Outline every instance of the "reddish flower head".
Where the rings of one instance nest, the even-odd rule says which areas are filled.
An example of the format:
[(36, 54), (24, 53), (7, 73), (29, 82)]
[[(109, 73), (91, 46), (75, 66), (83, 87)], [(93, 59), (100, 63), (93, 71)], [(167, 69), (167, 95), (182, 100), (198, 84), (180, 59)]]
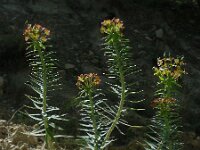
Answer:
[(151, 106), (154, 108), (161, 105), (165, 105), (172, 104), (176, 102), (176, 99), (174, 98), (156, 98), (158, 99), (154, 99), (151, 103)]

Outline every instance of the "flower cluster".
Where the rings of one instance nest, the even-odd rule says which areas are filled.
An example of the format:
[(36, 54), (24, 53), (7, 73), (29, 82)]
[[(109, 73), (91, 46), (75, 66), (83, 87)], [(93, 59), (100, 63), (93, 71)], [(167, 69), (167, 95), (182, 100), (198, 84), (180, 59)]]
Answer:
[(76, 84), (79, 89), (89, 89), (93, 88), (98, 85), (99, 85), (101, 81), (100, 77), (96, 74), (92, 73), (88, 73), (90, 74), (82, 74), (79, 76), (78, 77), (77, 83)]
[(183, 59), (183, 57), (179, 58), (167, 57), (169, 58), (161, 58), (163, 59), (159, 58), (157, 59), (157, 63), (158, 67), (154, 67), (153, 70), (154, 68), (154, 75), (158, 76), (159, 77), (165, 78), (170, 77), (176, 80), (178, 80), (182, 75), (186, 73), (184, 69), (185, 62), (184, 64)]
[(100, 29), (101, 33), (109, 34), (114, 33), (116, 33), (122, 35), (122, 31), (124, 28), (123, 22), (119, 19), (115, 18), (111, 19), (113, 20), (105, 20), (101, 23), (101, 27)]
[(154, 99), (151, 103), (151, 105), (153, 108), (164, 104), (165, 105), (172, 104), (176, 103), (176, 99), (174, 98), (156, 98), (158, 99)]
[(40, 26), (42, 25), (36, 24), (32, 26), (31, 24), (28, 24), (26, 29), (24, 31), (25, 41), (32, 41), (30, 42), (36, 41), (41, 42), (43, 43), (47, 41), (50, 34), (50, 30), (46, 29), (47, 28)]

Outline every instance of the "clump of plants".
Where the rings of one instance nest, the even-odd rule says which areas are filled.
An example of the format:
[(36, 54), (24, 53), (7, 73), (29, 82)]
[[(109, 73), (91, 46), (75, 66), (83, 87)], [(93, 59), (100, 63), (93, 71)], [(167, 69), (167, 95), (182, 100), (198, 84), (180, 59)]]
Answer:
[(33, 25), (28, 24), (26, 30), (25, 28), (24, 34), (25, 40), (27, 44), (27, 50), (26, 55), (28, 59), (31, 70), (30, 77), (29, 75), (30, 80), (25, 84), (28, 86), (37, 94), (33, 95), (27, 95), (25, 96), (33, 102), (33, 106), (26, 106), (33, 111), (30, 114), (26, 110), (26, 114), (37, 122), (37, 126), (35, 130), (28, 134), (36, 136), (45, 136), (45, 144), (47, 149), (51, 150), (55, 149), (55, 136), (53, 132), (53, 128), (57, 128), (53, 120), (65, 120), (61, 117), (65, 115), (59, 115), (55, 114), (55, 111), (59, 111), (59, 108), (51, 106), (47, 103), (50, 99), (50, 93), (51, 93), (60, 86), (59, 80), (60, 78), (58, 72), (56, 71), (56, 67), (55, 62), (57, 62), (57, 59), (54, 59), (53, 56), (54, 52), (48, 49), (49, 47), (48, 43), (50, 34), (50, 30), (38, 24)]
[[(101, 91), (94, 88), (97, 82), (95, 81), (100, 81), (99, 77), (92, 73), (84, 75), (79, 75), (77, 85), (81, 91), (79, 95), (83, 100), (80, 103), (82, 107), (81, 111), (85, 112), (80, 112), (82, 117), (81, 121), (86, 121), (85, 124), (80, 124), (85, 127), (86, 127), (85, 131), (87, 136), (86, 144), (90, 150), (101, 150), (107, 147), (112, 140), (111, 135), (115, 128), (122, 132), (119, 128), (119, 124), (130, 126), (126, 121), (122, 119), (124, 115), (129, 109), (127, 106), (129, 96), (138, 92), (132, 91), (134, 88), (134, 82), (130, 83), (127, 83), (127, 78), (131, 75), (135, 75), (138, 71), (135, 66), (131, 65), (132, 64), (130, 59), (131, 57), (129, 44), (129, 40), (125, 38), (123, 33), (124, 27), (123, 22), (120, 20), (115, 18), (111, 20), (106, 20), (102, 22), (101, 30), (99, 31), (104, 35), (103, 40), (104, 54), (107, 59), (108, 71), (107, 76), (111, 82), (107, 82), (111, 91), (115, 95), (118, 100), (118, 104), (111, 106), (108, 104), (106, 99), (102, 97), (103, 93), (93, 94)], [(101, 99), (94, 100), (99, 97)], [(138, 103), (135, 100), (134, 103)]]
[[(124, 23), (119, 19), (114, 18), (110, 20), (105, 20), (101, 23), (101, 27), (104, 55), (107, 60), (107, 65), (108, 69), (106, 75), (108, 79), (106, 83), (107, 87), (103, 91), (99, 86), (102, 82), (99, 76), (95, 73), (82, 74), (78, 77), (76, 85), (79, 89), (78, 98), (78, 103), (77, 108), (79, 108), (80, 116), (80, 134), (78, 137), (82, 139), (81, 145), (81, 149), (86, 150), (102, 150), (107, 149), (109, 144), (115, 140), (112, 136), (113, 131), (116, 129), (122, 133), (119, 126), (120, 124), (132, 127), (123, 117), (131, 110), (138, 110), (133, 107), (129, 107), (131, 103), (136, 104), (143, 101), (131, 100), (138, 93), (138, 78), (137, 74), (141, 71), (136, 66), (132, 64), (130, 49), (130, 43), (123, 33), (124, 29)], [(58, 89), (60, 86), (60, 78), (55, 64), (58, 60), (53, 58), (54, 52), (49, 49), (50, 31), (38, 24), (32, 25), (28, 24), (24, 32), (25, 40), (28, 46), (26, 55), (29, 61), (29, 65), (31, 69), (30, 79), (26, 84), (36, 93), (33, 95), (26, 95), (32, 102), (34, 106), (25, 106), (29, 109), (33, 110), (25, 113), (37, 122), (36, 129), (29, 134), (36, 136), (43, 136), (45, 139), (45, 145), (48, 150), (52, 150), (56, 149), (55, 144), (55, 138), (61, 135), (55, 135), (54, 130), (60, 128), (55, 125), (56, 120), (63, 120), (64, 115), (59, 115), (55, 114), (55, 111), (59, 111), (59, 108), (49, 105), (49, 101), (54, 90)], [(174, 57), (164, 55), (164, 58), (157, 58), (157, 67), (153, 67), (154, 74), (158, 79), (157, 90), (155, 93), (155, 98), (150, 105), (156, 110), (156, 114), (151, 120), (151, 124), (149, 127), (151, 132), (147, 134), (148, 138), (145, 142), (145, 150), (180, 150), (182, 147), (182, 143), (180, 140), (181, 117), (179, 115), (180, 102), (177, 98), (178, 89), (180, 88), (179, 79), (185, 74), (183, 57), (174, 58)], [(113, 96), (116, 101), (112, 103), (107, 99), (105, 94), (108, 87)]]
[(183, 57), (173, 58), (175, 57), (167, 56), (169, 57), (165, 56), (162, 58), (158, 58), (157, 61), (157, 67), (152, 68), (154, 69), (154, 75), (159, 79), (158, 84), (158, 89), (155, 94), (157, 98), (152, 101), (151, 106), (156, 110), (156, 114), (155, 115), (151, 120), (152, 124), (148, 127), (151, 129), (151, 133), (147, 134), (149, 138), (146, 143), (145, 149), (148, 150), (179, 150), (181, 149), (183, 144), (180, 140), (180, 132), (181, 124), (180, 126), (181, 118), (179, 115), (180, 101), (176, 99), (178, 91), (178, 90), (181, 86), (178, 82), (180, 81), (179, 80), (185, 72), (184, 67)]

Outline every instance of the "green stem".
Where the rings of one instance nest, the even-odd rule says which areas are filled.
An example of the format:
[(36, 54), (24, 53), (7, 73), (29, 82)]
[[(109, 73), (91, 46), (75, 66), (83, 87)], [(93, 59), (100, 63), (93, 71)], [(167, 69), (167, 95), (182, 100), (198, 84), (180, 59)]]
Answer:
[(117, 46), (118, 42), (117, 40), (116, 46), (114, 43), (116, 42), (113, 42), (113, 47), (116, 47), (117, 59), (118, 60), (117, 63), (118, 68), (119, 72), (119, 76), (121, 85), (122, 92), (121, 90), (121, 96), (119, 106), (115, 117), (111, 125), (111, 126), (108, 131), (105, 137), (104, 142), (108, 141), (110, 138), (112, 132), (116, 126), (118, 121), (119, 121), (124, 105), (125, 101), (125, 96), (126, 98), (125, 91), (126, 89), (125, 78), (122, 65), (121, 62), (121, 58), (120, 53)]
[[(170, 125), (169, 120), (170, 122), (169, 118), (170, 120), (169, 115), (169, 113), (167, 109), (168, 108), (163, 108), (161, 111), (161, 112), (163, 119), (164, 122), (162, 123), (164, 124), (162, 132), (163, 132), (162, 135), (163, 135), (162, 138), (162, 145), (163, 143), (162, 148), (166, 147), (166, 145), (165, 144), (169, 142), (170, 138), (169, 140), (170, 132)], [(167, 107), (169, 106), (164, 106)]]
[(97, 126), (95, 114), (94, 102), (92, 96), (92, 92), (90, 89), (88, 92), (88, 96), (90, 101), (91, 111), (91, 118), (92, 122), (95, 135), (95, 137), (94, 150), (98, 150), (98, 144), (97, 139), (98, 141), (97, 137), (98, 139), (98, 132), (97, 134), (98, 130), (97, 132)]
[(110, 138), (110, 136), (112, 132), (116, 126), (116, 125), (120, 118), (121, 114), (125, 101), (125, 85), (124, 76), (121, 72), (120, 75), (120, 80), (122, 89), (121, 98), (118, 110), (117, 111), (116, 115), (111, 125), (111, 126), (108, 131), (105, 137), (105, 140), (103, 141), (108, 141)]
[(42, 71), (43, 86), (42, 89), (43, 87), (42, 93), (43, 91), (42, 95), (43, 103), (43, 118), (45, 130), (45, 138), (47, 146), (49, 150), (53, 150), (54, 149), (53, 146), (53, 140), (49, 132), (49, 125), (46, 111), (47, 107), (47, 70), (43, 54), (40, 46), (37, 43), (37, 50), (41, 61), (42, 67), (43, 68)]

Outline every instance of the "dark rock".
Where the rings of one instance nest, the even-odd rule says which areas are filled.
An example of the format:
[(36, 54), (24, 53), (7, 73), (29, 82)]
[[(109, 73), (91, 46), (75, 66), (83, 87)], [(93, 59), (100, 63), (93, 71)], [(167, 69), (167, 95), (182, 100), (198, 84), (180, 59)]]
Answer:
[(87, 63), (85, 63), (81, 65), (82, 72), (85, 73), (98, 73), (98, 75), (101, 71), (101, 69), (97, 67)]
[(4, 78), (0, 76), (0, 96), (4, 95), (3, 94), (3, 90), (4, 82)]
[(71, 69), (75, 68), (75, 65), (73, 64), (68, 63), (66, 64), (65, 65), (65, 69)]
[(156, 37), (162, 39), (164, 34), (164, 33), (163, 29), (159, 29), (155, 31), (155, 33)]

